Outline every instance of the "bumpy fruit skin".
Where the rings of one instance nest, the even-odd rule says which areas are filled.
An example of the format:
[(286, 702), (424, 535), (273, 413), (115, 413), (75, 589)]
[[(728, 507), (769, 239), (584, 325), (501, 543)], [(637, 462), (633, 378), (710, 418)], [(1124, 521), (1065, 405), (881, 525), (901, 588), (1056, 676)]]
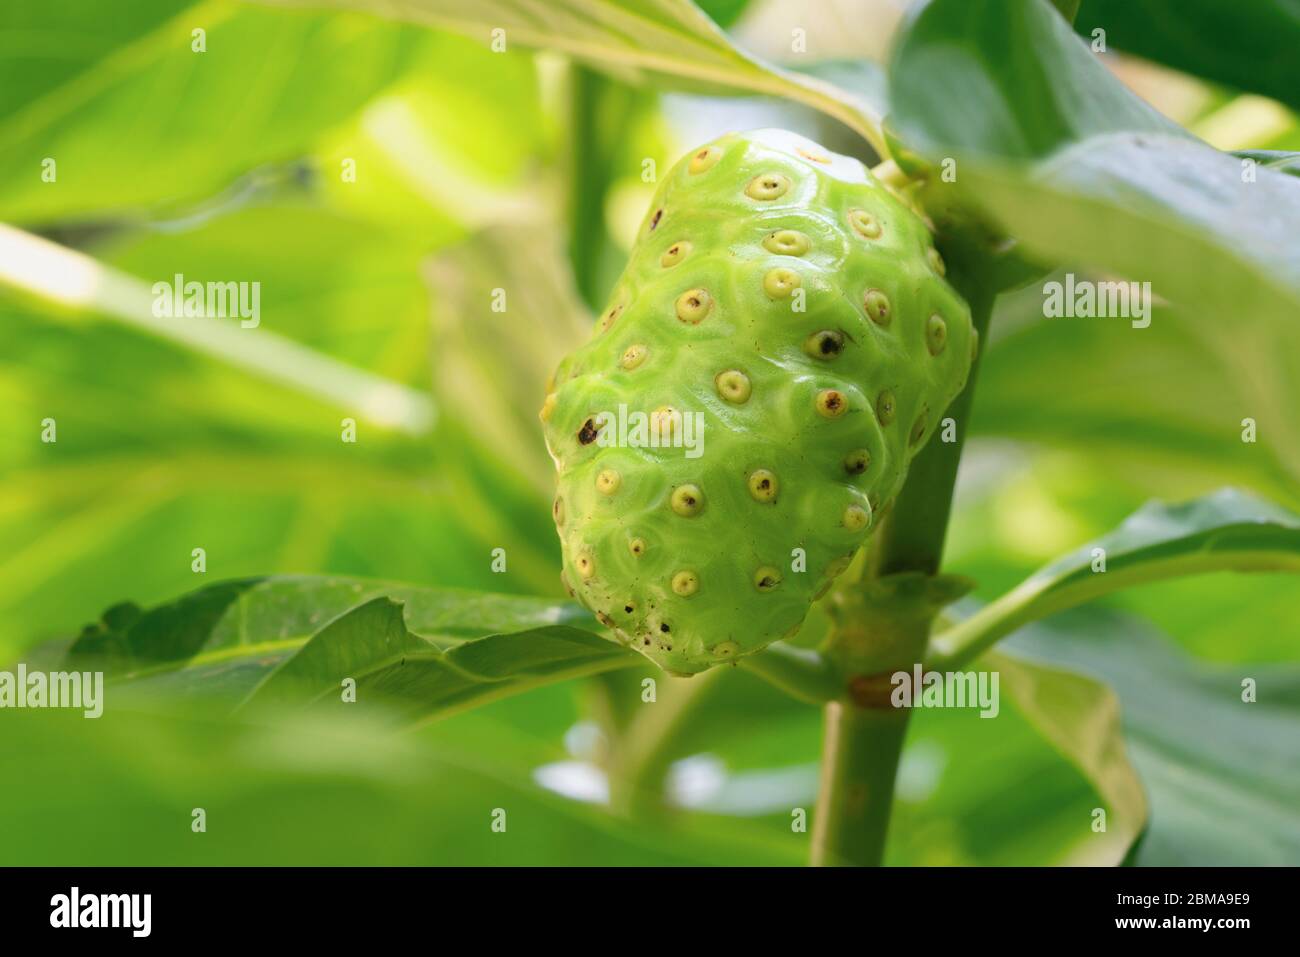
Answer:
[[(798, 630), (811, 604), (847, 566), (903, 484), (909, 462), (939, 426), (943, 411), (965, 384), (975, 346), (969, 308), (943, 277), (943, 265), (924, 223), (857, 162), (783, 130), (726, 135), (688, 154), (665, 178), (640, 229), (629, 262), (590, 341), (562, 361), (551, 381), (541, 415), (559, 481), (554, 513), (563, 548), (565, 585), (620, 639), (675, 674), (692, 674), (751, 653)], [(703, 454), (691, 458), (683, 447), (644, 447), (645, 432), (626, 434), (600, 413), (617, 413), (621, 404), (631, 413), (703, 413)], [(660, 436), (671, 438), (669, 419), (660, 417)]]

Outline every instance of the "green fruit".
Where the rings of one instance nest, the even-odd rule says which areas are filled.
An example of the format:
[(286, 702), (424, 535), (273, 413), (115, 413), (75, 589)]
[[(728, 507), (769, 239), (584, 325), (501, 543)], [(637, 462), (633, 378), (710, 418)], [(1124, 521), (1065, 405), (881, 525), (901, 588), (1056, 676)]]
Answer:
[[(630, 260), (591, 340), (559, 364), (541, 414), (559, 478), (555, 514), (564, 554), (564, 581), (617, 637), (675, 674), (692, 674), (751, 653), (798, 629), (814, 599), (844, 569), (902, 486), (909, 461), (923, 446), (968, 375), (974, 341), (969, 309), (942, 276), (942, 263), (924, 223), (859, 163), (786, 131), (766, 130), (721, 138), (693, 152), (666, 176), (638, 235)], [(703, 449), (693, 457), (688, 444), (702, 422)]]

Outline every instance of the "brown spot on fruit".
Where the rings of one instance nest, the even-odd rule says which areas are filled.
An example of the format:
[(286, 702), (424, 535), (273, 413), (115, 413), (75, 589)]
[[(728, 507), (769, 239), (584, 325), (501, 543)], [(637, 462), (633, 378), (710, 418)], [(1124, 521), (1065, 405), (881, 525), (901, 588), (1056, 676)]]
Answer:
[(748, 477), (747, 483), (750, 494), (757, 501), (764, 503), (770, 503), (775, 502), (778, 492), (778, 481), (776, 475), (769, 469), (755, 469)]
[(814, 333), (807, 338), (803, 345), (803, 351), (811, 357), (826, 360), (832, 359), (839, 355), (844, 347), (845, 337), (843, 333), (833, 330), (824, 330)]
[(845, 471), (849, 474), (856, 475), (864, 473), (871, 464), (871, 455), (869, 450), (863, 448), (853, 450), (847, 454), (843, 462)]
[(675, 243), (667, 249), (661, 257), (660, 262), (662, 267), (666, 268), (670, 268), (677, 265), (687, 257), (693, 248), (692, 244), (688, 241), (681, 240)]
[(751, 198), (763, 201), (770, 201), (778, 198), (786, 193), (790, 186), (790, 180), (781, 173), (766, 173), (761, 174), (750, 181), (745, 190), (745, 194)]
[(848, 401), (846, 396), (838, 390), (832, 389), (826, 389), (818, 393), (816, 400), (816, 409), (819, 414), (827, 418), (838, 418), (848, 410)]
[(689, 324), (697, 324), (705, 318), (712, 305), (712, 298), (706, 290), (699, 288), (695, 288), (682, 293), (677, 299), (675, 305), (676, 315), (680, 320)]
[(712, 168), (722, 158), (723, 150), (718, 146), (709, 146), (701, 149), (694, 154), (688, 164), (688, 172), (692, 175), (698, 175)]
[(684, 517), (694, 517), (702, 510), (704, 503), (702, 492), (697, 485), (688, 483), (675, 488), (670, 497), (670, 506), (675, 513)]

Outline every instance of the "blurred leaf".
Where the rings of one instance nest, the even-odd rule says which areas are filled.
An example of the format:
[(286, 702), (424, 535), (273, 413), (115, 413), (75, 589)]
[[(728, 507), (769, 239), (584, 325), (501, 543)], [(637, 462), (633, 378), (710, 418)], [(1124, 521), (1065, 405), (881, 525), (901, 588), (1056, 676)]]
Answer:
[[(1241, 389), (1300, 381), (1300, 327), (1292, 320), (1300, 306), (1300, 256), (1289, 238), (1300, 215), (1300, 183), (1272, 168), (1257, 168), (1254, 181), (1243, 181), (1241, 161), (1202, 145), (1130, 93), (1087, 50), (1043, 0), (1017, 0), (1007, 5), (936, 0), (921, 11), (899, 45), (891, 69), (892, 117), (908, 144), (933, 156), (952, 155), (958, 160), (956, 183), (933, 186), (985, 212), (1030, 255), (1045, 262), (1081, 263), (1149, 284), (1152, 295), (1174, 302), (1214, 355), (1230, 367), (1242, 358), (1256, 380)], [(1300, 455), (1284, 426), (1279, 432), (1284, 468), (1300, 476)], [(1051, 416), (1055, 401), (1069, 401), (1071, 389), (1052, 388), (1038, 411)], [(1245, 315), (1254, 320), (1249, 329), (1221, 317)], [(1234, 428), (1242, 416), (1223, 415), (1222, 429)], [(1089, 374), (1075, 356), (1071, 376)], [(1267, 404), (1244, 415), (1271, 412)]]
[[(153, 4), (144, 15), (133, 11), (110, 35), (119, 45), (107, 50), (98, 41), (60, 52), (74, 61), (72, 69), (43, 56), (11, 77), (22, 104), (0, 120), (0, 219), (27, 223), (134, 213), (159, 204), (188, 201), (208, 195), (255, 165), (301, 155), (316, 135), (346, 118), (414, 63), (424, 40), (421, 32), (371, 18), (290, 14), (220, 0), (164, 21)], [(90, 34), (99, 18), (94, 0), (68, 0), (41, 9), (42, 30)], [(0, 32), (22, 35), (27, 16), (10, 3), (0, 21)], [(42, 161), (48, 157), (58, 162), (56, 183), (42, 181)], [(192, 52), (191, 30), (206, 30), (206, 52)]]
[[(1007, 437), (1068, 451), (1146, 494), (1194, 496), (1228, 483), (1246, 484), (1293, 507), (1300, 507), (1300, 433), (1289, 426), (1292, 409), (1300, 405), (1300, 378), (1288, 373), (1297, 356), (1278, 346), (1294, 337), (1300, 348), (1300, 328), (1271, 327), (1263, 323), (1203, 322), (1196, 307), (1154, 307), (1149, 327), (1135, 330), (1126, 320), (1046, 319), (1042, 286), (1036, 284), (1000, 299), (980, 377), (971, 424), (978, 435)], [(1257, 442), (1242, 442), (1243, 419), (1257, 422)], [(1096, 275), (1080, 271), (1079, 278), (1093, 279)], [(1064, 281), (1059, 271), (1050, 280)]]
[[(1092, 607), (1072, 610), (1021, 630), (1004, 646), (1013, 655), (1056, 669), (1070, 670), (1108, 683), (1120, 697), (1127, 754), (1140, 775), (1150, 799), (1150, 823), (1135, 860), (1138, 865), (1192, 866), (1295, 865), (1300, 859), (1300, 819), (1295, 796), (1300, 793), (1300, 765), (1295, 760), (1295, 743), (1300, 737), (1300, 670), (1293, 666), (1207, 666), (1182, 656), (1148, 626), (1130, 617)], [(1258, 702), (1243, 701), (1246, 679), (1257, 685)]]
[(1264, 166), (1294, 176), (1300, 176), (1300, 152), (1288, 151), (1258, 150), (1237, 150), (1232, 154), (1239, 157), (1252, 159)]
[[(404, 723), (428, 721), (508, 695), (520, 693), (540, 684), (571, 679), (634, 663), (629, 651), (606, 640), (568, 626), (550, 626), (468, 639), (444, 648), (411, 633), (405, 625), (402, 606), (388, 598), (377, 598), (348, 612), (330, 623), (266, 676), (246, 700), (247, 706), (295, 706), (307, 703), (327, 704), (341, 708), (376, 704)], [(341, 701), (342, 682), (355, 680), (356, 702)]]
[[(284, 715), (272, 725), (203, 721), (182, 715), (161, 717), (110, 707), (98, 721), (53, 709), (17, 711), (0, 724), (0, 776), (24, 783), (0, 793), (0, 815), (7, 824), (0, 864), (57, 866), (136, 865), (615, 865), (794, 864), (799, 859), (715, 828), (653, 829), (615, 819), (601, 808), (564, 799), (529, 781), (529, 766), (505, 757), (520, 750), (520, 733), (500, 723), (475, 725), (467, 742), (398, 734), (359, 715)], [(194, 808), (206, 812), (206, 834), (191, 831)], [(491, 828), (497, 811), (504, 812), (505, 831)]]
[(1120, 865), (1147, 823), (1148, 809), (1141, 782), (1125, 754), (1118, 698), (1108, 686), (1084, 676), (994, 651), (984, 660), (1000, 677), (1000, 688), (1006, 691), (1029, 722), (1085, 775), (1105, 804), (1105, 829), (1072, 850), (1072, 863), (1080, 864)]
[(1191, 136), (1132, 93), (1091, 54), (1047, 0), (933, 0), (916, 11), (899, 38), (889, 68), (892, 110), (901, 134), (912, 149), (957, 149), (959, 160), (968, 155), (1034, 160), (1089, 137), (1120, 132)]
[[(245, 580), (214, 585), (147, 612), (117, 607), (84, 633), (68, 652), (70, 666), (105, 668), (127, 692), (192, 693), (245, 700), (252, 705), (299, 706), (329, 698), (340, 707), (377, 711), (406, 723), (426, 720), (539, 685), (631, 664), (637, 659), (626, 649), (567, 623), (590, 624), (590, 618), (576, 606), (516, 597), (331, 578), (292, 577)], [(356, 702), (341, 702), (343, 680), (356, 681)]]
[[(1113, 533), (1087, 545), (1042, 569), (1016, 588), (938, 636), (933, 641), (936, 668), (958, 667), (1024, 624), (1113, 591), (1154, 580), (1224, 570), (1248, 571), (1289, 570), (1300, 572), (1300, 517), (1238, 490), (1226, 489), (1204, 498), (1174, 505), (1154, 501), (1134, 514)], [(1104, 572), (1095, 571), (1096, 549), (1104, 551)]]
[(454, 30), (492, 43), (494, 30), (504, 30), (504, 44), (556, 50), (625, 79), (634, 79), (633, 70), (651, 73), (659, 84), (674, 83), (694, 92), (754, 93), (788, 98), (808, 105), (840, 120), (884, 153), (879, 130), (880, 116), (872, 105), (827, 83), (770, 65), (738, 49), (712, 20), (689, 0), (661, 0), (650, 6), (630, 0), (555, 0), (543, 10), (523, 0), (509, 0), (489, 6), (470, 0), (269, 0), (288, 5), (326, 5), (368, 11)]
[(1083, 37), (1090, 37), (1095, 29), (1104, 29), (1107, 49), (1118, 49), (1218, 83), (1269, 96), (1300, 108), (1300, 71), (1296, 67), (1295, 50), (1300, 47), (1300, 12), (1290, 0), (1254, 0), (1248, 3), (1227, 4), (1213, 0), (1086, 0), (1074, 26)]

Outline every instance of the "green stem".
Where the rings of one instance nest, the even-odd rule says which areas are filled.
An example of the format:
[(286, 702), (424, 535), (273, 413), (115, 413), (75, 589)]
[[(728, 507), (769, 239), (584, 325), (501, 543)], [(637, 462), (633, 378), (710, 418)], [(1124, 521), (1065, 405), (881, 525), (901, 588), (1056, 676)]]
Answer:
[(908, 712), (904, 710), (860, 708), (851, 703), (831, 702), (825, 707), (822, 772), (812, 837), (812, 865), (819, 866), (878, 864), (883, 860), (885, 841), (892, 804), (894, 784)]
[(770, 646), (759, 653), (740, 659), (736, 666), (752, 673), (792, 697), (809, 704), (821, 705), (837, 697), (840, 692), (839, 677), (828, 661), (818, 652), (789, 646), (779, 643)]
[(604, 238), (603, 202), (605, 197), (604, 182), (605, 172), (599, 147), (599, 106), (605, 82), (604, 78), (586, 66), (575, 62), (569, 67), (570, 105), (568, 150), (569, 168), (568, 224), (569, 228), (568, 251), (575, 283), (582, 297), (593, 311), (599, 310), (598, 261)]
[(656, 701), (641, 704), (641, 709), (618, 740), (609, 771), (612, 809), (617, 813), (636, 816), (657, 810), (661, 806), (663, 781), (671, 762), (679, 731), (716, 682), (722, 669), (715, 669), (687, 679), (660, 678)]
[[(932, 623), (939, 610), (969, 586), (965, 582), (938, 574), (951, 507), (952, 493), (969, 420), (979, 359), (978, 352), (965, 388), (947, 412), (958, 424), (955, 443), (932, 441), (913, 461), (906, 484), (875, 536), (868, 564), (857, 581), (848, 581), (836, 595), (833, 614), (837, 623), (824, 651), (846, 681), (841, 697), (825, 706), (821, 789), (815, 814), (811, 857), (813, 865), (878, 865), (883, 862), (895, 779), (911, 710), (893, 708), (889, 702), (890, 676), (924, 660)], [(946, 249), (952, 283), (970, 304), (976, 333), (985, 340), (996, 291), (985, 258), (975, 248)]]

